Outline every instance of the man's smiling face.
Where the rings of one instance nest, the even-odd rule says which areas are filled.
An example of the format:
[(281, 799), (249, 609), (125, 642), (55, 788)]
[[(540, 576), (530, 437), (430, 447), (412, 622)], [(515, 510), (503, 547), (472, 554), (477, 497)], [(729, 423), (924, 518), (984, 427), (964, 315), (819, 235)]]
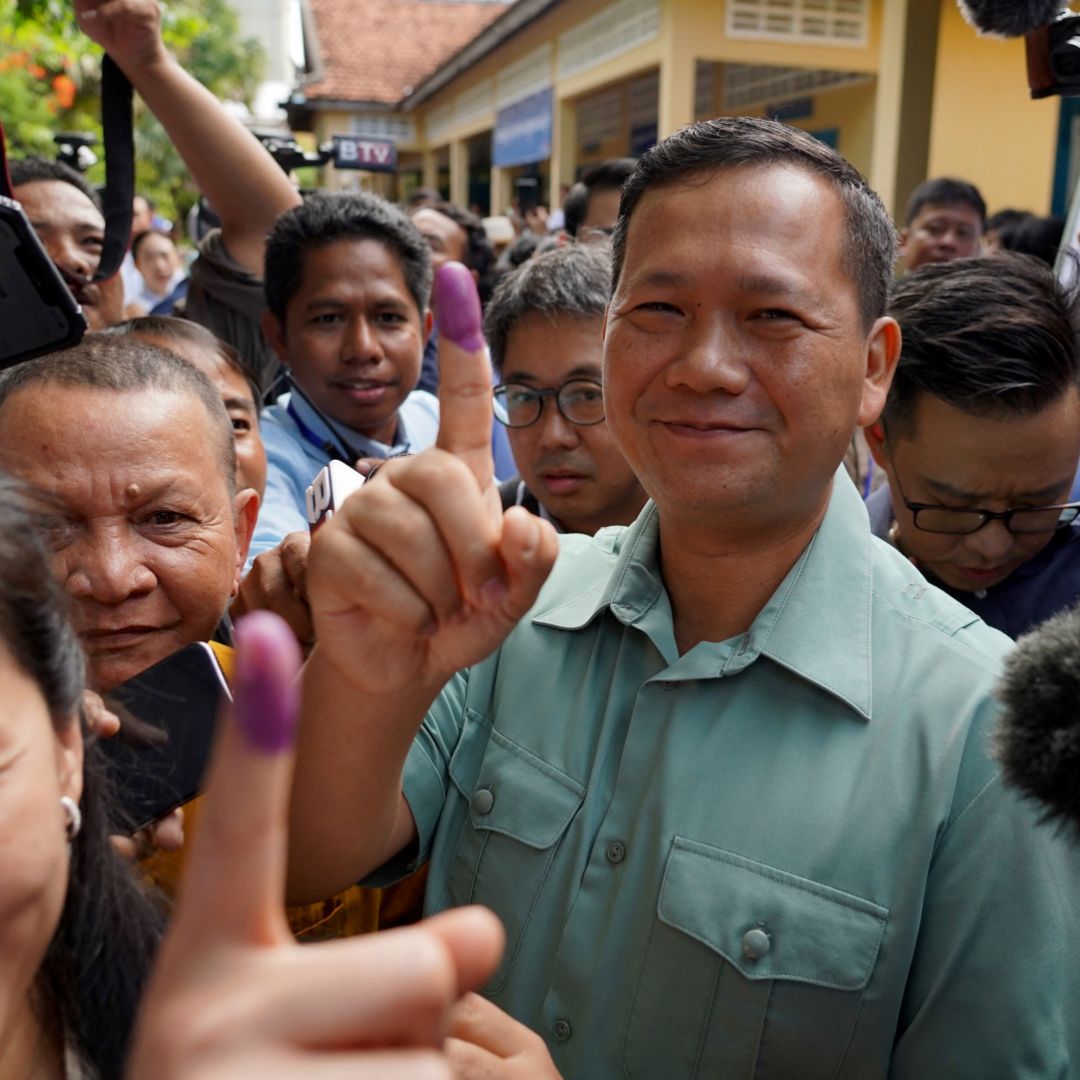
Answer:
[(345, 239), (315, 246), (304, 254), (301, 284), (286, 305), (284, 326), (268, 313), (263, 327), (277, 354), (291, 370), (295, 383), (325, 416), (379, 442), (392, 443), (397, 427), (397, 411), (418, 381), (425, 334), (425, 323), (407, 284), (400, 261), (390, 249), (375, 239)]
[(624, 264), (606, 324), (604, 383), (609, 427), (645, 489), (664, 510), (697, 514), (736, 513), (743, 524), (811, 515), (822, 503), (856, 424), (876, 418), (889, 379), (868, 375), (881, 331), (863, 326), (857, 290), (842, 261), (845, 232), (844, 208), (828, 179), (790, 166), (728, 167), (645, 193), (629, 221)]

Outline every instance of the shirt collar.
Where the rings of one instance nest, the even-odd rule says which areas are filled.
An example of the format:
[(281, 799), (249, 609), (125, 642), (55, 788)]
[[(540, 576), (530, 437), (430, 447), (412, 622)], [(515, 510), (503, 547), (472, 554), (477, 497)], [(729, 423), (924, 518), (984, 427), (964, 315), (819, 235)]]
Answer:
[[(732, 675), (764, 656), (843, 701), (865, 719), (870, 719), (872, 696), (871, 662), (872, 544), (865, 507), (843, 468), (834, 479), (827, 511), (816, 533), (745, 634), (724, 643), (700, 643), (678, 662), (693, 677)], [(659, 569), (659, 527), (657, 507), (650, 501), (631, 527), (600, 530), (593, 541), (618, 554), (610, 574), (569, 599), (538, 608), (531, 618), (536, 624), (571, 630), (583, 628), (606, 607), (623, 624), (638, 627), (659, 643), (660, 636), (671, 639), (670, 608)]]
[(410, 438), (400, 409), (399, 412), (394, 444), (390, 446), (369, 438), (337, 421), (331, 428), (322, 414), (312, 406), (301, 393), (289, 393), (281, 398), (279, 403), (292, 410), (304, 425), (319, 438), (324, 439), (340, 449), (339, 445), (343, 440), (351, 451), (356, 451), (356, 458), (369, 457), (386, 458), (395, 454), (408, 452)]

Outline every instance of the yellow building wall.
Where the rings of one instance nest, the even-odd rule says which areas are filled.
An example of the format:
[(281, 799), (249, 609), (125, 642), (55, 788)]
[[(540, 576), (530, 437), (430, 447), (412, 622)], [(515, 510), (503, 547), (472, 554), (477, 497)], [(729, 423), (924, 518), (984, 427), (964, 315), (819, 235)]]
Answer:
[[(872, 161), (875, 101), (875, 82), (870, 78), (865, 82), (815, 92), (812, 99), (813, 109), (811, 115), (785, 121), (791, 125), (812, 132), (838, 128), (838, 151), (862, 172), (868, 176)], [(751, 107), (745, 110), (721, 112), (717, 115), (763, 115), (762, 108)]]
[[(821, 68), (874, 74), (878, 68), (882, 26), (882, 0), (872, 2), (867, 44), (862, 47), (829, 47), (781, 42), (766, 42), (727, 38), (724, 33), (725, 6), (722, 0), (662, 0), (661, 32), (655, 39), (584, 72), (553, 81), (556, 100), (571, 100), (660, 65), (666, 56), (673, 56), (692, 80), (694, 59)], [(415, 112), (420, 140), (428, 146), (423, 121), (431, 111), (445, 105), (487, 77), (495, 77), (510, 64), (544, 43), (551, 43), (555, 52), (558, 36), (607, 7), (612, 0), (577, 0), (559, 5), (514, 36), (422, 104)], [(448, 130), (440, 142), (472, 135), (472, 129), (458, 128)], [(489, 126), (494, 116), (473, 122), (470, 128)]]
[(872, 159), (875, 95), (875, 81), (870, 79), (864, 83), (817, 92), (813, 99), (814, 112), (810, 118), (794, 120), (792, 124), (805, 130), (816, 131), (834, 128), (839, 129), (838, 151), (865, 175), (869, 175)]
[(942, 2), (932, 118), (929, 163), (929, 176), (949, 175), (968, 180), (979, 187), (991, 212), (1008, 206), (1048, 213), (1051, 198), (1059, 111), (1058, 99), (1031, 100), (1028, 94), (1023, 41), (980, 38), (962, 18), (953, 2)]

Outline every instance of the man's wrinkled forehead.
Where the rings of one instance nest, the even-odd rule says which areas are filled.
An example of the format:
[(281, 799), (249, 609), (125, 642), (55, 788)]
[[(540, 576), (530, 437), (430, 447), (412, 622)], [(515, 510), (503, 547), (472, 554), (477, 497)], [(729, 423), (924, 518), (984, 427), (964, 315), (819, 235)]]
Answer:
[(73, 225), (105, 231), (105, 219), (101, 212), (85, 194), (72, 184), (57, 179), (41, 179), (16, 186), (13, 190), (14, 198), (21, 203), (27, 215), (34, 224)]
[[(90, 466), (107, 460), (138, 465), (169, 461), (210, 489), (217, 477), (229, 481), (228, 465), (221, 455), (213, 453), (214, 444), (222, 441), (224, 430), (196, 392), (154, 386), (121, 390), (41, 379), (18, 388), (0, 404), (0, 464), (11, 457), (64, 453), (72, 443), (93, 451), (96, 461), (84, 462)], [(111, 424), (108, 417), (119, 418)]]

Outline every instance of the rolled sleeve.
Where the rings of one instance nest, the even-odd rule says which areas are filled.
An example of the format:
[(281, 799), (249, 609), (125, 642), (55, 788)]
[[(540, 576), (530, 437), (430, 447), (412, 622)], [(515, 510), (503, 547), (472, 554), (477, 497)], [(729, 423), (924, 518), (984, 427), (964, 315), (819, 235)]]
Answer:
[(415, 822), (418, 838), (416, 846), (397, 855), (367, 877), (363, 884), (374, 887), (383, 887), (406, 877), (430, 859), (436, 833), (452, 790), (449, 774), (450, 762), (461, 736), (468, 673), (458, 673), (444, 688), (424, 720), (406, 758), (402, 778), (402, 790)]

